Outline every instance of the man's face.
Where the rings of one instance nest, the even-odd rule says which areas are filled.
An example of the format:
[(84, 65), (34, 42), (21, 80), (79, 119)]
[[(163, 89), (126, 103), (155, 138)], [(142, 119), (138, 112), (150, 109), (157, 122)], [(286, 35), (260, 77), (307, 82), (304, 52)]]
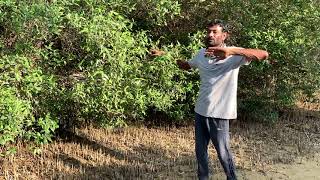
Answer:
[(220, 45), (224, 44), (224, 40), (225, 40), (227, 36), (227, 32), (223, 32), (223, 28), (219, 25), (215, 25), (213, 26), (209, 26), (207, 29), (206, 43), (207, 47), (213, 47), (222, 46)]

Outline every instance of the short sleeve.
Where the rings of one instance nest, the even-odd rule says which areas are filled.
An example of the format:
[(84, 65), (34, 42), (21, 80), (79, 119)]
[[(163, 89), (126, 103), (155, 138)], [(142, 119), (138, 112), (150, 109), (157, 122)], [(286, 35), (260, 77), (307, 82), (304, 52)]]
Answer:
[(251, 61), (246, 58), (245, 56), (235, 55), (232, 57), (231, 63), (232, 62), (234, 68), (237, 68), (243, 65), (249, 65)]
[[(233, 57), (235, 58), (233, 62), (236, 64), (233, 64), (237, 67), (239, 67), (243, 65), (249, 65), (251, 61), (252, 60), (247, 59), (245, 56), (239, 55), (234, 55)], [(229, 46), (232, 47), (236, 47), (234, 46)], [(240, 48), (243, 49), (245, 48)]]
[(198, 67), (197, 64), (197, 59), (194, 59), (194, 58), (190, 60), (189, 59), (188, 64), (189, 64), (191, 68), (197, 68)]
[(202, 51), (204, 50), (202, 48), (197, 54), (197, 55), (192, 58), (192, 59), (188, 61), (188, 65), (189, 64), (191, 68), (198, 68), (199, 60), (201, 55), (203, 55)]
[(244, 56), (240, 56), (242, 57), (240, 62), (240, 66), (243, 65), (249, 65), (251, 61), (251, 60), (248, 59)]

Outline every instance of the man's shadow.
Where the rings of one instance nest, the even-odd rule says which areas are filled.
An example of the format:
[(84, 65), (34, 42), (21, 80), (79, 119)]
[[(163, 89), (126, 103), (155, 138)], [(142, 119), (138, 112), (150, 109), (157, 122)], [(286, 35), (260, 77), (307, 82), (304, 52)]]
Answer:
[[(126, 163), (118, 163), (94, 166), (83, 163), (77, 158), (62, 152), (58, 154), (55, 154), (54, 158), (61, 162), (66, 166), (81, 169), (82, 173), (74, 174), (69, 174), (58, 172), (53, 176), (53, 179), (154, 179), (159, 178), (159, 172), (165, 172), (173, 168), (177, 168), (176, 161), (179, 161), (179, 164), (189, 164), (193, 172), (195, 172), (195, 166), (195, 158), (192, 156), (181, 155), (178, 160), (174, 157), (169, 157), (165, 155), (166, 150), (161, 148), (149, 147), (145, 145), (140, 145), (132, 148), (131, 152), (118, 150), (114, 148), (105, 146), (101, 143), (91, 139), (86, 134), (78, 134), (71, 131), (65, 131), (64, 135), (60, 135), (61, 140), (66, 143), (74, 143), (79, 144), (83, 147), (87, 147), (89, 150), (101, 153), (106, 157), (110, 157), (118, 161), (128, 162)], [(146, 156), (150, 156), (151, 154), (152, 158), (146, 158)], [(158, 164), (164, 162), (169, 164)], [(154, 157), (154, 161), (149, 161)], [(195, 177), (196, 173), (191, 175)]]

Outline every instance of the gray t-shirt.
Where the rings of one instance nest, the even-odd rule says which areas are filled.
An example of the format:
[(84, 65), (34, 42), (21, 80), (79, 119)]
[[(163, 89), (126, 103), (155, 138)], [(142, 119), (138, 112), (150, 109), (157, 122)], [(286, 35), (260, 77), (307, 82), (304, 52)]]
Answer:
[(223, 60), (217, 61), (216, 59), (212, 59), (205, 57), (205, 47), (198, 52), (198, 53), (192, 60), (188, 61), (189, 65), (193, 68), (199, 69), (200, 77), (201, 81), (200, 90), (196, 104), (195, 108), (195, 112), (203, 116), (207, 117), (211, 117), (225, 119), (237, 119), (237, 93), (238, 75), (240, 66), (245, 64), (249, 64), (245, 57), (237, 55), (230, 56)]

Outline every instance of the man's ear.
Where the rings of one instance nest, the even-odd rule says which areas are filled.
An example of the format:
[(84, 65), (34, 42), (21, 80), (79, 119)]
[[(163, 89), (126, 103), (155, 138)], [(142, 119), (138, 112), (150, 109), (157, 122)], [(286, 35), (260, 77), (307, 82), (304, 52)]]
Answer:
[(227, 40), (229, 36), (229, 33), (228, 32), (224, 32), (223, 34), (224, 40)]

